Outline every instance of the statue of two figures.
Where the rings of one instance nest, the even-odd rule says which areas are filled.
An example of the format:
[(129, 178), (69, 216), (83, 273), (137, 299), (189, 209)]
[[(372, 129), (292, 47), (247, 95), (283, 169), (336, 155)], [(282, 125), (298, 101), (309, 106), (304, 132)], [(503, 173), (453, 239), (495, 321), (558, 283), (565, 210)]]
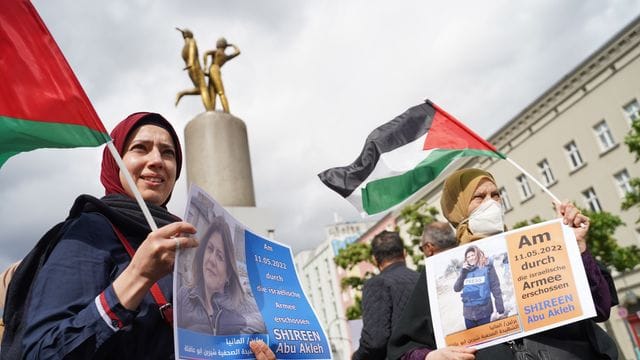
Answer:
[[(229, 105), (224, 90), (220, 69), (228, 60), (232, 59), (240, 54), (238, 47), (232, 44), (228, 44), (225, 38), (218, 39), (216, 43), (216, 49), (207, 51), (203, 54), (204, 70), (201, 64), (199, 58), (197, 45), (192, 32), (187, 29), (183, 29), (175, 28), (181, 32), (185, 42), (182, 51), (182, 57), (185, 62), (185, 68), (195, 87), (178, 93), (175, 104), (177, 105), (182, 97), (186, 95), (200, 95), (206, 110), (211, 111), (215, 111), (216, 95), (219, 97), (224, 112), (229, 113)], [(233, 51), (230, 55), (225, 52), (227, 47), (232, 47)], [(211, 56), (212, 60), (207, 72), (207, 67), (209, 56)]]

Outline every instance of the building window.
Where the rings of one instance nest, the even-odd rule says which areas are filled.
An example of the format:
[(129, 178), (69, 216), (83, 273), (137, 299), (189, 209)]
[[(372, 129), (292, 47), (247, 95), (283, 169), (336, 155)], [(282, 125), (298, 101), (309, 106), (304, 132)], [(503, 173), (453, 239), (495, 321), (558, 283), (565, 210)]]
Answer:
[(599, 141), (600, 147), (602, 151), (606, 151), (613, 147), (616, 143), (606, 122), (603, 120), (596, 124), (593, 128)]
[(523, 173), (522, 175), (521, 175), (517, 177), (517, 181), (519, 185), (521, 198), (522, 200), (526, 200), (532, 197), (533, 195), (530, 186), (526, 177)]
[(623, 108), (625, 115), (629, 122), (631, 122), (635, 120), (640, 120), (640, 106), (639, 102), (635, 99), (623, 107)]
[(585, 206), (594, 212), (600, 212), (602, 209), (599, 201), (593, 188), (591, 187), (586, 190), (582, 192), (583, 198), (584, 198)]
[(580, 153), (574, 141), (572, 141), (567, 144), (564, 147), (568, 157), (570, 164), (572, 170), (577, 168), (581, 166), (583, 163)]
[(623, 197), (628, 193), (632, 192), (632, 188), (630, 184), (630, 177), (627, 170), (623, 169), (624, 170), (617, 172), (619, 173), (614, 174), (614, 178), (619, 192), (620, 196)]
[(543, 182), (544, 185), (548, 186), (552, 184), (556, 181), (553, 174), (547, 159), (543, 160), (537, 164), (541, 173)]
[(501, 187), (499, 190), (501, 202), (503, 209), (505, 212), (510, 210), (513, 208), (505, 188)]

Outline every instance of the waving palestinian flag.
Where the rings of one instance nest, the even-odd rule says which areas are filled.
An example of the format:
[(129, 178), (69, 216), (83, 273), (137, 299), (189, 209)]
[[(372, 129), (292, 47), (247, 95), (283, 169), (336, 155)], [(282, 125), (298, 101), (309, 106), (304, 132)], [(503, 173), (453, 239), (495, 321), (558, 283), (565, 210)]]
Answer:
[(440, 174), (456, 159), (467, 156), (485, 156), (506, 159), (505, 155), (498, 152), (495, 147), (469, 129), (463, 124), (431, 102), (427, 99), (424, 103), (413, 107), (389, 122), (375, 129), (367, 138), (360, 156), (351, 165), (329, 169), (317, 175), (323, 183), (351, 202), (356, 208), (369, 214), (374, 214), (388, 209), (400, 203), (433, 180)]
[(0, 168), (9, 157), (19, 153), (45, 147), (54, 148), (64, 148), (101, 145), (111, 139), (61, 52), (31, 3), (26, 0), (0, 0), (0, 148)]

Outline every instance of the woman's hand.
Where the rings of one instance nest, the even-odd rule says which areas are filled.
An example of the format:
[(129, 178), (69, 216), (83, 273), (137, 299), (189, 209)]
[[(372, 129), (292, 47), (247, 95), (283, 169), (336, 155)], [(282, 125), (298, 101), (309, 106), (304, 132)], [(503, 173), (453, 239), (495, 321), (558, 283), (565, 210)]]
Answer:
[(178, 248), (186, 248), (197, 247), (199, 242), (194, 238), (183, 236), (183, 234), (193, 234), (197, 231), (194, 226), (185, 222), (175, 222), (150, 233), (137, 250), (130, 263), (118, 278), (113, 283), (114, 290), (122, 306), (130, 310), (136, 309), (152, 285), (160, 279), (173, 271), (176, 252)]
[(586, 238), (589, 228), (589, 218), (582, 214), (572, 203), (566, 201), (559, 204), (558, 203), (554, 203), (555, 208), (558, 216), (563, 218), (563, 223), (573, 228), (580, 252), (581, 253), (587, 250)]
[(273, 352), (268, 346), (267, 344), (260, 340), (255, 340), (248, 343), (257, 360), (276, 360), (275, 354)]
[(137, 250), (129, 266), (133, 269), (136, 275), (148, 280), (152, 284), (173, 271), (176, 252), (178, 248), (184, 249), (198, 246), (198, 242), (195, 238), (184, 236), (184, 234), (195, 234), (196, 230), (194, 226), (185, 222), (176, 222), (165, 226), (157, 230), (150, 233)]
[(445, 347), (445, 348), (432, 351), (425, 357), (425, 360), (471, 360), (475, 359), (475, 355), (474, 355), (477, 350), (474, 348), (469, 348), (458, 346)]

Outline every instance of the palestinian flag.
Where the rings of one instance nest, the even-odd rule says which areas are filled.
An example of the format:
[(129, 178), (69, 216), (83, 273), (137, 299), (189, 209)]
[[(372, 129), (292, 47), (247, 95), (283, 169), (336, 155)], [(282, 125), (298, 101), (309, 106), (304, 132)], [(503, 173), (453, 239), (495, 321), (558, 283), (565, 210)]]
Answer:
[(0, 167), (12, 156), (18, 153), (46, 147), (53, 148), (64, 148), (100, 145), (110, 140), (109, 136), (65, 58), (31, 3), (26, 0), (0, 0), (0, 83)]
[(433, 180), (440, 174), (456, 159), (468, 156), (485, 156), (506, 159), (506, 156), (498, 152), (496, 148), (453, 117), (428, 100), (424, 103), (413, 107), (389, 122), (375, 129), (367, 138), (360, 156), (351, 165), (329, 169), (317, 175), (323, 183), (351, 202), (356, 208), (369, 214), (374, 214), (388, 209), (400, 203)]

